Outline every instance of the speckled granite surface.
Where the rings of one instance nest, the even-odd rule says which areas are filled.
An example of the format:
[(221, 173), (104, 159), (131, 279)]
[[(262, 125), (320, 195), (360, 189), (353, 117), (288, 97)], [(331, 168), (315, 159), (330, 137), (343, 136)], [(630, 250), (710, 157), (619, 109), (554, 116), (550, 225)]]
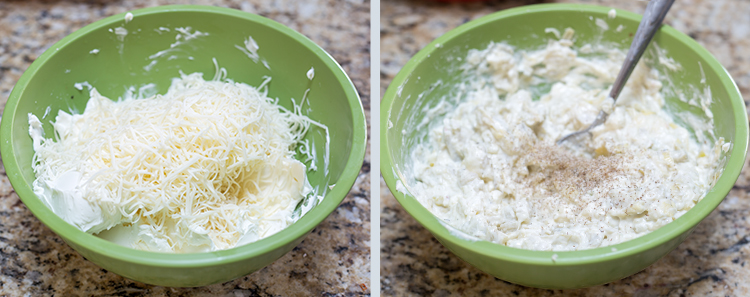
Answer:
[[(0, 296), (144, 296), (354, 296), (369, 295), (370, 275), (370, 255), (369, 251), (370, 209), (369, 150), (364, 166), (353, 188), (342, 204), (294, 250), (260, 271), (227, 283), (198, 288), (165, 288), (138, 283), (105, 271), (84, 259), (35, 218), (20, 201), (12, 189), (5, 174), (4, 168), (0, 165)], [(68, 34), (90, 23), (110, 15), (148, 6), (179, 3), (218, 5), (256, 13), (278, 21), (306, 35), (330, 53), (343, 67), (358, 89), (369, 118), (369, 4), (368, 0), (346, 0), (287, 1), (271, 0), (243, 1), (212, 1), (192, 0), (178, 1), (138, 0), (134, 1), (94, 1), (0, 2), (0, 111), (2, 111), (13, 86), (23, 72), (43, 51)]]
[[(734, 188), (717, 210), (701, 223), (690, 237), (675, 250), (645, 270), (625, 279), (605, 285), (579, 290), (543, 290), (523, 287), (499, 280), (463, 262), (436, 241), (432, 235), (405, 212), (381, 181), (381, 291), (384, 296), (656, 296), (750, 296), (750, 223), (746, 219), (750, 211), (750, 167), (746, 162), (743, 172)], [(420, 49), (435, 38), (465, 22), (501, 9), (530, 3), (534, 1), (494, 1), (466, 4), (443, 4), (427, 1), (382, 0), (381, 8), (381, 95), (401, 67)], [(746, 100), (750, 97), (750, 1), (696, 1), (682, 0), (676, 2), (666, 19), (666, 23), (691, 36), (713, 53), (732, 75)], [(642, 13), (646, 1), (551, 1), (594, 3)]]

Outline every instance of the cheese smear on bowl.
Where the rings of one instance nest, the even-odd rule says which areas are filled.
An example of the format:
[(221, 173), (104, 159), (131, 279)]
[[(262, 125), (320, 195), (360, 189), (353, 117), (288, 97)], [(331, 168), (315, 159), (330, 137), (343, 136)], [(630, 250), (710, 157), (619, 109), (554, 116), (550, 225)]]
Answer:
[[(416, 145), (405, 173), (410, 194), (445, 223), (472, 237), (522, 249), (553, 251), (581, 250), (617, 244), (646, 234), (673, 221), (691, 209), (711, 188), (721, 173), (722, 154), (731, 145), (713, 137), (709, 98), (702, 98), (705, 119), (685, 114), (679, 115), (695, 133), (678, 124), (665, 109), (664, 87), (657, 71), (639, 63), (615, 105), (607, 96), (624, 58), (623, 51), (585, 46), (579, 51), (593, 54), (583, 57), (572, 47), (574, 31), (568, 28), (559, 40), (551, 40), (545, 48), (532, 51), (517, 51), (507, 44), (492, 43), (486, 49), (469, 51), (462, 69), (474, 77), (457, 88), (465, 91), (457, 106), (430, 128), (425, 141)], [(593, 122), (601, 108), (612, 112), (606, 123), (592, 130), (591, 136), (569, 141), (564, 148), (556, 145), (554, 141), (567, 134), (584, 128)], [(442, 102), (435, 107), (444, 109)]]
[(262, 91), (264, 83), (258, 88), (228, 80), (205, 81), (199, 72), (175, 78), (165, 94), (143, 99), (128, 99), (115, 102), (101, 95), (92, 87), (84, 113), (72, 114), (60, 111), (54, 123), (55, 139), (44, 139), (41, 121), (29, 113), (30, 132), (35, 151), (33, 168), (37, 177), (33, 184), (34, 191), (53, 212), (79, 229), (136, 249), (179, 253), (212, 251), (230, 248), (267, 237), (287, 227), (299, 217), (294, 211), (302, 199), (312, 191), (306, 179), (306, 166), (293, 158), (296, 145), (307, 145), (301, 141), (311, 124), (317, 124), (296, 110), (290, 111), (279, 106)]

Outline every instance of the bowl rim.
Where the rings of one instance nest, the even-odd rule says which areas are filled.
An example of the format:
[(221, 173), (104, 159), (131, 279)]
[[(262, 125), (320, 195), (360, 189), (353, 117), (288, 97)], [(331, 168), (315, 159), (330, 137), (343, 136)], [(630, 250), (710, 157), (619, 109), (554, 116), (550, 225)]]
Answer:
[(11, 143), (14, 120), (11, 116), (3, 117), (0, 126), (0, 152), (7, 157), (3, 159), (7, 175), (20, 199), (34, 215), (55, 233), (67, 242), (83, 247), (88, 251), (125, 262), (147, 266), (169, 268), (196, 268), (220, 265), (244, 260), (271, 252), (307, 234), (333, 212), (347, 195), (357, 178), (363, 164), (367, 141), (366, 123), (364, 109), (356, 88), (349, 77), (331, 55), (304, 35), (278, 22), (259, 15), (229, 8), (198, 5), (165, 5), (134, 10), (107, 17), (92, 23), (68, 35), (53, 45), (34, 61), (18, 80), (9, 97), (4, 112), (12, 115), (16, 113), (19, 101), (28, 83), (44, 63), (54, 56), (57, 50), (66, 46), (97, 29), (123, 23), (126, 13), (132, 13), (135, 18), (147, 15), (169, 13), (195, 13), (219, 15), (231, 18), (237, 18), (268, 27), (292, 39), (315, 54), (332, 72), (344, 90), (353, 120), (353, 136), (351, 144), (351, 151), (335, 187), (326, 193), (325, 198), (315, 207), (293, 224), (275, 234), (252, 243), (224, 250), (196, 253), (167, 253), (137, 250), (119, 245), (84, 232), (69, 224), (56, 215), (37, 198), (29, 184), (19, 173), (19, 166), (15, 159), (15, 149)]
[[(465, 239), (458, 237), (446, 227), (446, 223), (436, 217), (413, 197), (397, 190), (396, 186), (397, 182), (405, 182), (403, 176), (394, 166), (394, 161), (389, 148), (388, 131), (389, 111), (398, 95), (398, 88), (407, 81), (413, 70), (441, 45), (473, 29), (502, 19), (531, 13), (573, 11), (606, 17), (611, 7), (583, 4), (535, 4), (504, 10), (487, 15), (454, 28), (425, 46), (406, 63), (390, 83), (381, 103), (380, 128), (381, 173), (392, 194), (407, 212), (436, 237), (455, 246), (459, 246), (473, 253), (503, 261), (547, 267), (566, 267), (610, 261), (629, 257), (657, 247), (692, 229), (714, 210), (729, 192), (738, 178), (745, 160), (748, 144), (748, 122), (743, 99), (734, 81), (723, 66), (704, 48), (687, 35), (665, 24), (660, 28), (660, 32), (676, 39), (705, 60), (704, 69), (716, 72), (720, 79), (722, 86), (728, 90), (734, 116), (737, 120), (735, 127), (735, 141), (732, 148), (732, 155), (727, 160), (727, 166), (715, 185), (698, 204), (677, 219), (658, 229), (640, 237), (617, 244), (598, 248), (575, 251), (539, 251), (514, 248), (482, 240)], [(643, 16), (626, 10), (614, 9), (618, 18), (625, 18), (638, 24)]]

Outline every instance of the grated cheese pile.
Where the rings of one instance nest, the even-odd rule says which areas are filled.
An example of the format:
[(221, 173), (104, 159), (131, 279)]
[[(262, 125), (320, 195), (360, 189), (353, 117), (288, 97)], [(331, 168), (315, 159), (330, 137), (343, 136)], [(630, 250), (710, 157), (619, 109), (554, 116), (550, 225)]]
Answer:
[(300, 114), (299, 108), (289, 111), (279, 106), (262, 91), (269, 78), (257, 89), (248, 85), (220, 79), (205, 81), (200, 72), (174, 78), (167, 93), (144, 99), (131, 99), (115, 102), (90, 89), (91, 98), (82, 114), (71, 114), (61, 111), (53, 124), (57, 139), (43, 139), (41, 124), (34, 115), (29, 114), (30, 132), (35, 144), (34, 168), (37, 178), (33, 184), (35, 191), (56, 214), (83, 231), (139, 249), (169, 252), (194, 252), (220, 250), (255, 241), (278, 232), (296, 220), (294, 209), (311, 188), (305, 178), (306, 166), (293, 158), (295, 145), (305, 145), (302, 139), (311, 125), (321, 125)]

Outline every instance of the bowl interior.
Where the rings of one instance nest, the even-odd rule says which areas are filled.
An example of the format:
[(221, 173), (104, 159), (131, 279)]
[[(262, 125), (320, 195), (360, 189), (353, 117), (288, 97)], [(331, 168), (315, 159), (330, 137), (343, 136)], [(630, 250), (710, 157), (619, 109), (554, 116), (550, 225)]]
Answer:
[[(690, 211), (675, 221), (645, 236), (610, 247), (568, 252), (544, 252), (515, 249), (488, 242), (469, 239), (448, 228), (410, 195), (397, 190), (396, 183), (401, 182), (407, 185), (411, 182), (405, 172), (413, 145), (424, 140), (430, 125), (421, 125), (426, 109), (433, 107), (444, 98), (454, 98), (458, 93), (454, 86), (464, 80), (458, 68), (470, 49), (485, 49), (490, 42), (503, 42), (520, 49), (533, 50), (545, 47), (549, 38), (557, 38), (551, 33), (545, 33), (545, 28), (553, 28), (562, 33), (568, 27), (575, 29), (574, 49), (587, 44), (605, 44), (627, 50), (640, 20), (640, 15), (618, 10), (615, 19), (607, 18), (610, 8), (584, 5), (541, 4), (502, 11), (465, 24), (445, 34), (424, 48), (408, 62), (394, 79), (384, 96), (381, 111), (381, 171), (388, 186), (405, 209), (447, 246), (463, 258), (493, 259), (530, 265), (540, 268), (582, 265), (621, 258), (654, 248), (689, 231), (719, 204), (737, 179), (745, 158), (748, 134), (744, 103), (734, 83), (725, 70), (708, 52), (689, 37), (667, 26), (662, 27), (652, 41), (683, 68), (678, 71), (668, 71), (656, 61), (656, 47), (652, 44), (644, 57), (652, 66), (668, 76), (674, 91), (665, 93), (668, 111), (688, 111), (697, 115), (703, 115), (703, 111), (678, 100), (676, 95), (681, 92), (688, 96), (709, 87), (714, 98), (709, 110), (714, 114), (715, 134), (732, 142), (733, 146), (726, 155), (727, 160), (722, 176), (710, 193)], [(580, 274), (557, 275), (560, 280), (573, 282), (564, 287), (574, 287), (593, 284), (580, 281)], [(545, 271), (537, 271), (538, 280), (512, 280), (529, 285), (547, 287), (562, 287), (543, 283)], [(497, 276), (500, 268), (480, 268)], [(596, 24), (598, 18), (608, 25), (607, 31)], [(549, 260), (554, 253), (558, 255), (557, 261)], [(705, 74), (705, 84), (699, 83)], [(431, 121), (440, 120), (442, 115)]]
[[(341, 68), (326, 52), (302, 35), (274, 21), (255, 15), (225, 8), (197, 6), (164, 6), (133, 11), (134, 19), (127, 23), (122, 14), (104, 19), (75, 32), (51, 47), (24, 73), (11, 94), (2, 120), (2, 154), (8, 176), (21, 199), (37, 217), (70, 243), (98, 253), (112, 254), (129, 261), (170, 266), (189, 266), (227, 263), (275, 249), (306, 234), (335, 209), (351, 188), (361, 167), (366, 142), (364, 112), (355, 88)], [(119, 246), (79, 231), (56, 216), (34, 195), (30, 186), (35, 177), (31, 167), (33, 152), (28, 130), (27, 114), (32, 113), (41, 119), (47, 138), (54, 134), (50, 123), (60, 110), (83, 111), (89, 96), (88, 88), (76, 89), (75, 83), (88, 82), (103, 95), (113, 99), (123, 97), (129, 87), (139, 88), (153, 83), (156, 93), (164, 94), (174, 78), (183, 73), (203, 72), (204, 79), (212, 79), (216, 73), (213, 58), (227, 71), (227, 78), (254, 86), (260, 85), (266, 76), (270, 77), (268, 97), (277, 98), (280, 105), (291, 109), (293, 99), (298, 103), (308, 88), (307, 103), (301, 112), (328, 127), (328, 136), (323, 129), (312, 128), (305, 138), (311, 140), (317, 151), (318, 170), (307, 172), (310, 183), (326, 196), (323, 201), (290, 227), (272, 236), (252, 244), (224, 251), (192, 254), (164, 254), (139, 251)], [(258, 44), (258, 60), (253, 60), (243, 49), (249, 36)], [(325, 162), (326, 140), (330, 136), (330, 159)], [(314, 67), (314, 77), (311, 81), (305, 74)], [(128, 30), (125, 36), (115, 34), (123, 29)]]

